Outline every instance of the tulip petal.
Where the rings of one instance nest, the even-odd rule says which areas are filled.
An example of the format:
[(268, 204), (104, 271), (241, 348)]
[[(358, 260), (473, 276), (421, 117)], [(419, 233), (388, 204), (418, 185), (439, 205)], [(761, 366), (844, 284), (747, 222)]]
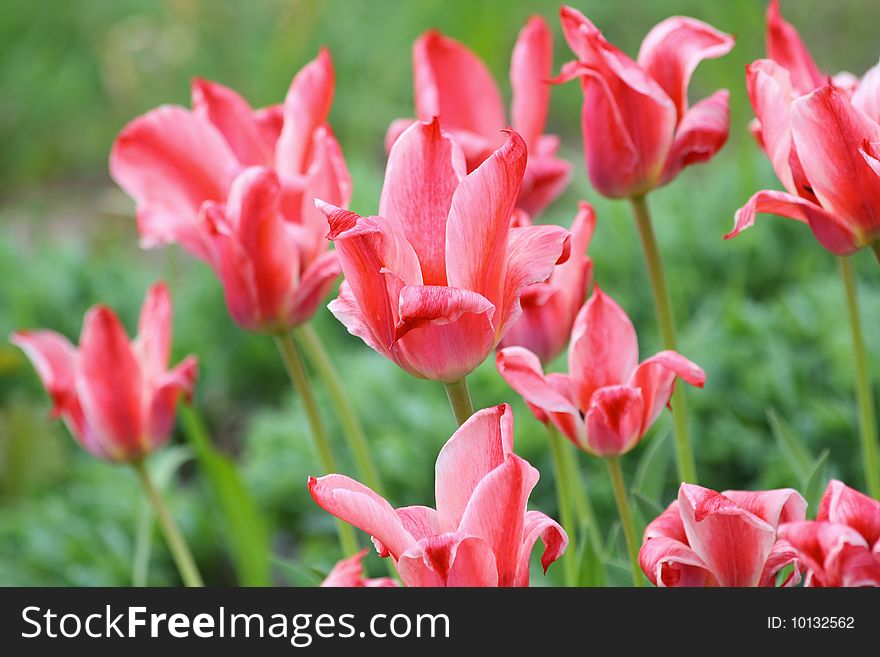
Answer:
[(762, 190), (753, 195), (746, 204), (736, 212), (734, 229), (724, 237), (729, 240), (754, 224), (757, 213), (768, 213), (808, 223), (816, 238), (824, 248), (838, 255), (847, 255), (858, 249), (857, 238), (837, 217), (816, 204), (796, 196), (784, 192), (769, 190)]
[(545, 547), (541, 557), (541, 564), (545, 574), (550, 565), (563, 555), (569, 543), (568, 536), (564, 530), (556, 521), (539, 511), (526, 511), (524, 525), (524, 538), (521, 556), (517, 574), (516, 586), (526, 587), (529, 583), (529, 564), (531, 552), (539, 537)]
[(331, 290), (341, 271), (336, 251), (326, 251), (318, 256), (303, 273), (295, 292), (290, 300), (290, 308), (288, 316), (288, 326), (297, 326), (309, 320), (314, 314), (318, 306)]
[(261, 108), (254, 112), (254, 119), (259, 129), (263, 140), (269, 152), (274, 154), (277, 142), (283, 129), (284, 117), (284, 105), (279, 103)]
[(766, 587), (776, 587), (778, 574), (789, 565), (794, 566), (790, 574), (780, 585), (785, 588), (797, 586), (801, 579), (801, 570), (798, 552), (787, 540), (777, 540), (770, 552), (766, 562), (759, 586)]
[(771, 525), (752, 513), (740, 507), (722, 494), (691, 484), (682, 484), (679, 493), (679, 506), (689, 545), (707, 566), (722, 587), (743, 586), (756, 586), (760, 583), (766, 561), (776, 540), (776, 531)]
[(138, 334), (133, 343), (133, 348), (139, 359), (143, 374), (147, 381), (152, 381), (165, 372), (168, 366), (171, 352), (171, 337), (172, 309), (170, 296), (167, 286), (164, 282), (158, 282), (149, 289), (142, 306), (139, 319)]
[(170, 371), (166, 372), (155, 381), (145, 422), (144, 437), (148, 443), (146, 449), (152, 451), (166, 442), (170, 437), (175, 421), (178, 400), (182, 394), (188, 402), (191, 398), (198, 374), (198, 360), (193, 356), (187, 356), (183, 361)]
[(731, 500), (738, 506), (752, 513), (774, 527), (784, 523), (805, 520), (807, 501), (795, 490), (790, 488), (762, 491), (725, 491), (721, 494)]
[(504, 304), (508, 250), (509, 225), (519, 191), (527, 160), (526, 146), (521, 137), (513, 131), (508, 131), (506, 143), (474, 171), (461, 181), (453, 196), (446, 228), (446, 271), (449, 286), (475, 291), (482, 295), (502, 311)]
[(499, 325), (498, 336), (502, 337), (521, 315), (520, 295), (527, 286), (546, 281), (552, 274), (556, 265), (566, 262), (570, 258), (571, 244), (571, 234), (560, 226), (546, 225), (511, 228), (509, 235), (508, 258), (502, 310), (502, 314), (495, 321)]
[(420, 541), (424, 539), (441, 533), (438, 515), (437, 511), (429, 507), (423, 506), (410, 506), (398, 508), (396, 512), (406, 530), (413, 536), (416, 541)]
[(804, 172), (823, 207), (846, 222), (863, 246), (880, 235), (880, 177), (866, 163), (859, 151), (865, 141), (880, 141), (880, 126), (856, 108), (833, 87), (826, 86), (794, 102), (792, 106), (792, 119), (794, 139)]
[(545, 126), (550, 99), (550, 88), (548, 83), (552, 70), (552, 57), (553, 41), (552, 34), (545, 20), (539, 16), (532, 16), (520, 32), (511, 57), (510, 79), (512, 90), (511, 120), (513, 128), (522, 136), (528, 147), (530, 154), (535, 151)]
[(529, 403), (549, 413), (565, 413), (575, 416), (579, 415), (578, 409), (569, 398), (562, 394), (550, 384), (544, 375), (540, 361), (536, 355), (522, 347), (508, 347), (499, 351), (496, 356), (496, 364), (499, 372), (508, 384)]
[(808, 568), (809, 582), (810, 586), (841, 586), (844, 574), (841, 567), (841, 555), (851, 547), (868, 553), (870, 549), (864, 537), (854, 529), (846, 525), (822, 521), (801, 521), (783, 524), (779, 530), (779, 537), (787, 541), (797, 550), (799, 559)]
[(78, 355), (76, 348), (66, 337), (56, 332), (47, 330), (21, 331), (13, 333), (10, 339), (11, 343), (23, 350), (35, 369), (39, 378), (53, 402), (52, 414), (54, 418), (79, 406), (76, 396), (75, 381)]
[(530, 214), (537, 216), (564, 191), (571, 179), (571, 163), (554, 155), (530, 155), (516, 205)]
[(645, 412), (645, 402), (639, 389), (623, 385), (613, 385), (598, 389), (594, 392), (586, 414), (587, 438), (587, 449), (599, 457), (618, 456), (627, 452), (635, 446), (643, 434), (641, 429)]
[(429, 123), (416, 122), (396, 140), (389, 155), (379, 208), (379, 215), (397, 224), (417, 254), (421, 266), (423, 282), (427, 285), (444, 285), (446, 281), (445, 251), (446, 243), (446, 224), (454, 192), (467, 172), (462, 152), (449, 135), (441, 131), (439, 122), (436, 118)]
[(685, 543), (671, 538), (661, 536), (646, 540), (639, 551), (639, 563), (643, 571), (650, 581), (659, 587), (702, 587), (716, 585), (715, 579), (702, 559)]
[(492, 350), (496, 343), (493, 319), (495, 308), (486, 298), (473, 291), (444, 286), (405, 286), (400, 290), (398, 317), (395, 335), (396, 344), (421, 377), (449, 383), (460, 380), (478, 366)]
[(399, 584), (391, 578), (382, 578), (364, 579), (362, 560), (366, 556), (368, 549), (364, 548), (349, 558), (340, 560), (333, 568), (319, 586), (324, 587), (395, 587)]
[(629, 318), (620, 306), (596, 285), (593, 294), (579, 312), (573, 327), (568, 357), (569, 372), (576, 396), (577, 405), (582, 409), (589, 408), (594, 391), (602, 387), (628, 382), (638, 363), (638, 345), (635, 330)]
[(285, 98), (283, 107), (284, 119), (283, 128), (277, 142), (275, 157), (275, 167), (279, 175), (292, 177), (306, 173), (312, 158), (313, 132), (326, 122), (333, 99), (334, 77), (333, 65), (329, 51), (322, 48), (316, 58), (301, 69), (294, 78)]
[(143, 428), (144, 407), (142, 373), (125, 331), (114, 312), (105, 306), (96, 306), (86, 314), (80, 338), (80, 358), (76, 384), (78, 395), (85, 416), (113, 460), (122, 460), (142, 455), (145, 451)]
[(682, 543), (687, 544), (687, 539), (680, 513), (678, 502), (677, 499), (667, 506), (667, 507), (662, 513), (649, 523), (645, 529), (643, 539), (645, 540), (662, 537), (669, 538)]
[(422, 540), (403, 555), (398, 562), (398, 570), (404, 583), (409, 587), (494, 587), (498, 586), (498, 573), (495, 558), (489, 545), (482, 539), (456, 532), (450, 532)]
[(880, 539), (880, 502), (849, 487), (839, 480), (831, 480), (828, 485), (822, 497), (816, 519), (820, 521), (825, 520), (835, 523), (844, 524), (854, 528), (865, 538), (869, 545), (876, 545)]
[(680, 378), (691, 385), (703, 387), (706, 377), (704, 371), (694, 363), (674, 351), (663, 351), (643, 361), (632, 375), (630, 385), (640, 389), (645, 409), (641, 431), (642, 435), (652, 426), (668, 403), (673, 393), (676, 378)]
[(387, 129), (384, 140), (384, 144), (386, 153), (390, 153), (391, 149), (398, 138), (412, 125), (417, 121), (415, 119), (407, 118), (400, 118), (398, 119), (394, 119)]
[(876, 123), (880, 123), (880, 63), (870, 69), (862, 78), (852, 96), (852, 104), (859, 109)]
[(138, 204), (138, 227), (143, 246), (150, 247), (176, 241), (193, 255), (201, 259), (207, 258), (196, 220), (201, 204), (206, 200), (223, 201), (227, 187), (239, 167), (237, 160), (221, 134), (213, 126), (182, 107), (163, 106), (133, 120), (118, 134), (110, 156), (110, 174), (116, 182)]
[(660, 180), (660, 185), (670, 181), (683, 169), (689, 165), (708, 161), (723, 147), (727, 140), (729, 131), (729, 92), (724, 89), (697, 103), (687, 111), (677, 128), (674, 140)]
[(460, 129), (492, 138), (505, 126), (505, 113), (500, 94), (491, 74), (482, 61), (471, 51), (459, 42), (443, 35), (434, 29), (420, 36), (413, 45), (413, 60), (416, 115), (422, 121), (429, 121), (438, 116), (447, 129)]
[(479, 482), (493, 470), (503, 464), (507, 455), (513, 453), (513, 416), (510, 406), (503, 404), (495, 407), (478, 411), (459, 427), (441, 450), (437, 458), (435, 469), (435, 493), (439, 527), (440, 531), (456, 531), (472, 494)]
[(459, 532), (483, 538), (489, 545), (496, 558), (500, 586), (512, 586), (516, 584), (523, 538), (527, 499), (539, 478), (539, 472), (515, 454), (508, 454), (503, 464), (488, 473), (476, 486), (461, 519)]
[(824, 83), (825, 78), (819, 69), (794, 26), (784, 20), (780, 12), (778, 0), (771, 0), (766, 12), (767, 32), (766, 38), (769, 57), (789, 71), (794, 86), (800, 95), (807, 93)]
[(340, 285), (338, 297), (328, 304), (328, 308), (331, 312), (346, 328), (350, 334), (360, 338), (371, 348), (381, 354), (386, 355), (388, 348), (387, 343), (380, 343), (371, 328), (363, 314), (357, 301), (354, 297), (350, 285), (344, 279)]
[(415, 543), (415, 539), (405, 528), (395, 511), (386, 500), (367, 487), (345, 476), (333, 474), (318, 478), (309, 477), (308, 484), (310, 493), (315, 502), (325, 510), (340, 519), (366, 532), (379, 541), (396, 561), (410, 547)]
[(194, 114), (214, 125), (223, 136), (234, 154), (243, 166), (261, 165), (271, 166), (273, 162), (273, 150), (267, 147), (264, 135), (252, 109), (245, 99), (233, 90), (223, 85), (196, 77), (192, 82), (192, 102)]
[(689, 17), (675, 16), (658, 23), (646, 36), (641, 45), (637, 59), (638, 64), (658, 82), (675, 104), (678, 112), (678, 119), (682, 120), (688, 110), (687, 90), (692, 73), (702, 60), (721, 57), (726, 54), (733, 48), (735, 40), (731, 35), (721, 32), (704, 22)]

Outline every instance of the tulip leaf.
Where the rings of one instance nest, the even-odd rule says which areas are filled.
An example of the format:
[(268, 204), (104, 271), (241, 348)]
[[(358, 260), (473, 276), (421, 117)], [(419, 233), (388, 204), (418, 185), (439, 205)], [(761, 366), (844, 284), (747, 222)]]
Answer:
[[(155, 518), (152, 506), (146, 500), (142, 500), (138, 521), (132, 567), (132, 586), (141, 587), (147, 586), (155, 525)], [(157, 453), (150, 458), (147, 464), (152, 480), (160, 491), (166, 490), (175, 474), (183, 464), (193, 458), (192, 450), (186, 446), (171, 446)]]
[(224, 525), (222, 534), (228, 541), (233, 564), (241, 584), (247, 586), (266, 586), (270, 584), (270, 545), (268, 528), (252, 497), (244, 485), (231, 459), (214, 448), (202, 420), (191, 406), (182, 405), (181, 414), (185, 435), (192, 446), (211, 495), (214, 499)]
[(297, 587), (315, 587), (320, 585), (327, 573), (323, 573), (312, 567), (306, 566), (296, 561), (283, 559), (278, 557), (272, 557), (272, 563), (277, 566), (281, 575), (289, 585)]
[(577, 580), (578, 586), (589, 587), (602, 587), (606, 585), (606, 577), (603, 556), (599, 551), (601, 547), (594, 544), (588, 527), (585, 523), (579, 534), (577, 562), (578, 574)]
[(641, 531), (652, 520), (661, 514), (665, 509), (655, 501), (647, 496), (639, 490), (632, 490), (632, 497), (635, 502), (634, 506), (634, 510), (639, 520), (637, 528)]
[(808, 504), (809, 509), (817, 510), (821, 496), (826, 484), (826, 473), (828, 458), (830, 454), (830, 450), (826, 447), (812, 465), (809, 474), (803, 488), (804, 492), (804, 496)]
[(812, 456), (795, 433), (792, 427), (779, 416), (774, 409), (770, 408), (767, 412), (768, 421), (781, 451), (793, 473), (797, 478), (802, 487), (808, 481), (814, 464)]
[(655, 435), (653, 439), (649, 441), (638, 463), (632, 485), (632, 490), (639, 490), (647, 499), (654, 500), (661, 499), (672, 455), (671, 442), (669, 438), (671, 431), (667, 430)]

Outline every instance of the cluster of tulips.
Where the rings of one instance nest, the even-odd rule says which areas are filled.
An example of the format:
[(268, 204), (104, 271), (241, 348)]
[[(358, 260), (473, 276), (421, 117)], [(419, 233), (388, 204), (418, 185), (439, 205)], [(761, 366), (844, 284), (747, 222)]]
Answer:
[[(646, 577), (657, 586), (880, 586), (880, 461), (852, 268), (846, 256), (866, 246), (880, 255), (880, 65), (863, 76), (823, 74), (774, 0), (767, 11), (768, 57), (747, 66), (746, 85), (757, 118), (751, 128), (786, 191), (758, 191), (735, 215), (734, 237), (764, 212), (805, 222), (825, 249), (839, 256), (852, 324), (865, 485), (872, 498), (835, 480), (828, 485), (814, 520), (807, 520), (805, 499), (794, 489), (716, 492), (698, 485), (682, 381), (698, 388), (707, 380), (703, 369), (678, 353), (670, 299), (646, 201), (649, 191), (672, 182), (686, 166), (710, 160), (729, 137), (728, 91), (722, 90), (690, 106), (687, 93), (690, 76), (701, 60), (723, 56), (735, 46), (733, 37), (693, 18), (671, 17), (649, 31), (635, 60), (617, 48), (576, 8), (561, 8), (562, 31), (575, 56), (554, 78), (551, 29), (542, 17), (532, 17), (520, 33), (511, 57), (512, 100), (509, 118), (486, 65), (464, 45), (433, 30), (413, 44), (415, 118), (394, 120), (385, 137), (388, 161), (376, 216), (347, 210), (353, 187), (340, 146), (327, 122), (335, 83), (330, 53), (324, 50), (295, 76), (283, 103), (255, 110), (234, 90), (200, 78), (192, 84), (192, 109), (165, 105), (138, 117), (121, 131), (110, 154), (110, 175), (136, 203), (138, 229), (144, 248), (174, 243), (211, 267), (222, 285), (229, 313), (242, 329), (272, 336), (303, 404), (324, 475), (307, 481), (313, 500), (335, 517), (344, 556), (323, 583), (332, 586), (528, 586), (532, 546), (541, 539), (543, 569), (562, 557), (568, 585), (579, 580), (573, 542), (596, 540), (599, 531), (572, 446), (607, 462), (636, 586)], [(85, 317), (78, 349), (55, 331), (20, 331), (12, 340), (26, 352), (72, 434), (89, 453), (108, 461), (132, 464), (140, 475), (186, 585), (200, 584), (198, 569), (142, 462), (172, 433), (179, 396), (191, 396), (198, 370), (192, 355), (169, 370), (172, 308), (168, 290), (161, 282), (149, 290), (133, 342), (111, 309), (97, 305)], [(444, 384), (458, 426), (435, 460), (435, 505), (394, 508), (383, 496), (381, 478), (351, 402), (309, 322), (342, 274), (343, 280), (328, 309), (352, 334), (411, 375)], [(593, 279), (588, 249), (597, 222), (592, 206), (581, 201), (569, 229), (533, 221), (568, 185), (572, 166), (557, 155), (559, 139), (544, 133), (552, 84), (579, 80), (583, 94), (582, 128), (587, 172), (594, 189), (605, 197), (629, 199), (637, 223), (665, 350), (640, 361), (635, 328), (625, 312)], [(474, 411), (466, 377), (494, 352), (500, 374), (548, 431), (561, 524), (527, 504), (540, 472), (514, 452), (513, 410), (506, 404)], [(637, 539), (620, 459), (639, 444), (668, 405), (673, 412), (679, 494)], [(339, 473), (302, 355), (306, 354), (324, 381), (363, 484)], [(380, 556), (392, 560), (394, 578), (365, 579), (353, 526), (368, 534)], [(567, 347), (568, 373), (543, 371)]]

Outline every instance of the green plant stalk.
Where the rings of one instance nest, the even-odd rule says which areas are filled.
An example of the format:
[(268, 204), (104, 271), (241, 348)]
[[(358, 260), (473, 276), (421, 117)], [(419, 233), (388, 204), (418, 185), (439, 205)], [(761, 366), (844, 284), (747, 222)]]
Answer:
[(132, 463), (133, 467), (152, 506), (184, 585), (188, 587), (203, 587), (203, 581), (187, 544), (159, 492), (152, 482), (143, 460)]
[(868, 370), (868, 358), (863, 338), (854, 270), (850, 256), (838, 257), (839, 265), (845, 291), (853, 348), (856, 395), (859, 412), (859, 429), (863, 464), (868, 493), (873, 497), (880, 500), (880, 448), (878, 448), (877, 425), (872, 392)]
[(634, 586), (639, 587), (643, 585), (638, 556), (639, 548), (636, 538), (635, 527), (630, 507), (619, 457), (605, 458), (614, 490), (615, 499), (623, 528), (627, 549), (631, 563)]
[[(602, 541), (596, 522), (596, 516), (580, 471), (577, 460), (577, 447), (571, 445), (567, 439), (561, 438), (561, 446), (562, 462), (567, 471), (567, 479), (571, 484), (569, 494), (572, 501), (577, 519), (577, 524), (579, 531), (586, 525), (589, 538), (597, 555), (602, 553)], [(548, 423), (548, 430), (558, 435), (558, 428)]]
[[(655, 237), (645, 196), (635, 196), (630, 199), (644, 253), (664, 347), (671, 350), (676, 350), (676, 332), (669, 294), (662, 262)], [(686, 399), (682, 386), (676, 386), (672, 398), (672, 404), (677, 468), (679, 480), (690, 483), (697, 483), (697, 475), (692, 445), (690, 440)]]
[(457, 423), (460, 426), (473, 415), (474, 411), (470, 394), (465, 376), (457, 382), (444, 384), (448, 399)]
[(880, 240), (876, 240), (871, 244), (871, 248), (879, 264), (880, 262)]
[(561, 522), (569, 537), (569, 544), (562, 558), (563, 564), (565, 585), (569, 587), (577, 586), (577, 553), (576, 538), (578, 534), (577, 522), (574, 515), (572, 493), (578, 482), (570, 481), (571, 470), (566, 465), (563, 454), (564, 446), (562, 436), (548, 423), (548, 441), (555, 474), (555, 484), (558, 508)]
[(320, 338), (311, 325), (307, 323), (295, 329), (294, 334), (303, 350), (325, 384), (328, 393), (336, 409), (346, 440), (355, 460), (359, 472), (365, 484), (384, 497), (384, 490), (378, 470), (373, 462), (368, 444), (358, 415)]
[[(274, 337), (294, 389), (302, 401), (310, 426), (314, 446), (325, 474), (337, 473), (338, 469), (318, 407), (295, 341), (290, 333), (282, 333)], [(352, 526), (336, 518), (336, 526), (341, 548), (344, 556), (352, 556), (358, 548)]]

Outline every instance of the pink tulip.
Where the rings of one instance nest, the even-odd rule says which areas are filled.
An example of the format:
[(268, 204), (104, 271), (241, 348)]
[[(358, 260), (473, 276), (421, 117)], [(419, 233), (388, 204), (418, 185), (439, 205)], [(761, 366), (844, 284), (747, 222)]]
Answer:
[(763, 190), (758, 192), (736, 213), (734, 229), (725, 238), (733, 237), (752, 225), (757, 213), (774, 214), (807, 223), (822, 246), (835, 254), (849, 254), (880, 238), (880, 166), (874, 146), (880, 139), (880, 65), (874, 67), (860, 80), (849, 74), (840, 74), (831, 79), (821, 74), (794, 27), (784, 21), (774, 0), (767, 11), (767, 35), (769, 59), (758, 60), (747, 67), (747, 90), (757, 118), (752, 129), (786, 191)]
[(367, 552), (366, 547), (353, 556), (339, 561), (321, 583), (320, 587), (339, 587), (352, 588), (369, 587), (373, 588), (388, 587), (398, 587), (397, 581), (387, 577), (379, 578), (364, 578), (362, 561)]
[(602, 458), (622, 455), (635, 447), (671, 400), (676, 377), (701, 388), (705, 383), (705, 373), (695, 364), (673, 351), (663, 351), (638, 364), (637, 337), (632, 323), (617, 303), (595, 286), (593, 294), (581, 309), (575, 321), (568, 352), (569, 374), (544, 374), (539, 357), (523, 347), (509, 347), (497, 352), (497, 367), (502, 376), (515, 391), (520, 394), (541, 420), (541, 412), (578, 447)]
[(197, 376), (197, 359), (190, 355), (172, 369), (168, 369), (171, 347), (172, 306), (165, 283), (157, 283), (149, 290), (141, 311), (138, 336), (131, 342), (113, 310), (101, 305), (91, 308), (85, 318), (78, 349), (63, 336), (50, 330), (22, 331), (12, 334), (11, 341), (25, 352), (53, 401), (52, 417), (62, 417), (76, 440), (94, 456), (114, 462), (136, 462), (168, 441), (174, 423), (177, 401), (181, 393), (189, 399)]
[(520, 135), (510, 130), (503, 145), (470, 174), (466, 174), (463, 151), (436, 121), (411, 125), (396, 141), (390, 153), (377, 216), (363, 217), (323, 202), (317, 203), (330, 221), (330, 239), (334, 241), (345, 279), (329, 309), (354, 335), (416, 377), (449, 383), (458, 381), (479, 365), (492, 351), (520, 315), (520, 296), (528, 286), (548, 279), (555, 265), (568, 259), (570, 234), (559, 226), (509, 227), (526, 162), (526, 147)]
[(806, 502), (795, 490), (789, 489), (750, 492), (746, 491), (727, 491), (720, 493), (695, 485), (683, 483), (679, 490), (678, 500), (671, 503), (664, 512), (647, 526), (639, 556), (640, 565), (650, 580), (659, 587), (695, 587), (710, 586), (733, 587), (775, 587), (778, 573), (788, 566), (794, 567), (782, 586), (794, 586), (800, 581), (801, 564), (794, 548), (777, 534), (777, 528), (783, 523), (801, 520), (805, 517)]
[(365, 486), (340, 474), (309, 479), (309, 489), (314, 500), (328, 512), (370, 534), (379, 554), (393, 559), (405, 586), (529, 586), (529, 554), (539, 537), (546, 546), (541, 560), (544, 570), (564, 553), (568, 539), (562, 527), (541, 512), (526, 510), (529, 495), (539, 478), (539, 472), (513, 452), (513, 416), (509, 406), (502, 405), (477, 412), (456, 431), (442, 449), (437, 459), (435, 473), (436, 510), (425, 506), (412, 506), (395, 509), (385, 500)]
[(593, 185), (601, 195), (614, 198), (638, 196), (669, 182), (686, 166), (711, 159), (727, 140), (729, 127), (729, 92), (723, 89), (689, 108), (687, 90), (692, 72), (703, 59), (721, 57), (733, 48), (734, 38), (692, 18), (672, 17), (656, 25), (644, 38), (636, 62), (607, 41), (598, 28), (576, 9), (562, 6), (561, 17), (564, 36), (579, 60), (565, 65), (557, 82), (580, 78), (584, 98), (582, 120), (586, 166)]
[[(535, 353), (543, 363), (549, 362), (563, 350), (568, 342), (575, 318), (585, 298), (592, 279), (592, 261), (585, 253), (589, 247), (595, 227), (595, 211), (591, 205), (582, 200), (570, 230), (572, 237), (572, 253), (568, 261), (556, 268), (546, 282), (534, 284), (525, 289), (521, 296), (522, 315), (503, 338), (499, 347), (521, 346)], [(531, 218), (522, 211), (514, 214), (514, 226), (531, 226)]]
[(334, 76), (329, 52), (322, 50), (317, 58), (301, 70), (294, 79), (283, 104), (255, 111), (232, 89), (199, 78), (193, 81), (193, 110), (165, 105), (131, 121), (118, 136), (110, 157), (111, 176), (137, 203), (138, 227), (144, 247), (175, 242), (213, 268), (223, 284), (230, 312), (237, 323), (247, 330), (275, 331), (288, 329), (309, 318), (339, 272), (334, 255), (328, 253), (325, 238), (328, 228), (326, 218), (314, 206), (315, 196), (345, 207), (351, 195), (351, 181), (338, 143), (326, 122), (333, 94)]
[[(501, 145), (501, 130), (507, 125), (501, 95), (485, 63), (461, 43), (433, 30), (420, 35), (413, 47), (414, 88), (417, 119), (426, 122), (439, 117), (444, 127), (463, 148), (468, 171), (473, 171)], [(512, 126), (522, 137), (528, 148), (528, 163), (516, 206), (536, 216), (561, 193), (569, 182), (571, 165), (556, 155), (559, 144), (558, 136), (543, 134), (550, 101), (549, 79), (552, 71), (552, 33), (543, 18), (533, 15), (521, 31), (512, 55), (510, 77), (513, 94), (511, 113)], [(389, 126), (385, 142), (388, 151), (404, 130), (412, 124), (413, 119), (398, 119)]]
[(781, 536), (792, 544), (806, 569), (806, 585), (816, 587), (842, 587), (880, 586), (880, 502), (857, 491), (836, 480), (832, 480), (826, 489), (815, 521), (803, 521), (782, 525), (779, 532)]

